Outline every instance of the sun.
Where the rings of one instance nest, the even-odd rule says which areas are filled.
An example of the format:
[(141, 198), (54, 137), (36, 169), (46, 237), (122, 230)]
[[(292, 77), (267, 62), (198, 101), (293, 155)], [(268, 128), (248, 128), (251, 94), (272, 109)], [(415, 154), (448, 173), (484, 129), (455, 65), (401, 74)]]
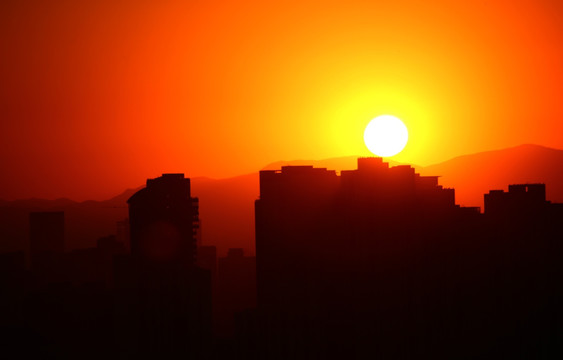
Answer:
[(404, 123), (396, 117), (391, 115), (380, 115), (370, 121), (366, 127), (364, 133), (364, 141), (367, 148), (374, 154), (381, 157), (389, 157), (397, 154), (403, 150), (407, 143), (408, 139), (408, 131)]

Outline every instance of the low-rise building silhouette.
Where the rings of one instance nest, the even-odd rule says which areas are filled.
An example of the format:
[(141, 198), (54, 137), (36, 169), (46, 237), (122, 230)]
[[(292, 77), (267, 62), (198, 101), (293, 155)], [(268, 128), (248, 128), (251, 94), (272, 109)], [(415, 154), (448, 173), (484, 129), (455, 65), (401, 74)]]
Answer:
[(253, 256), (245, 256), (243, 248), (230, 248), (226, 257), (219, 258), (218, 265), (218, 302), (217, 306), (218, 316), (218, 333), (224, 336), (233, 336), (235, 327), (235, 318), (237, 314), (256, 307), (256, 258)]
[(545, 211), (548, 207), (550, 203), (546, 199), (546, 191), (545, 184), (515, 184), (509, 185), (508, 192), (501, 190), (492, 190), (484, 196), (485, 213), (494, 216), (507, 216), (517, 214), (527, 215)]

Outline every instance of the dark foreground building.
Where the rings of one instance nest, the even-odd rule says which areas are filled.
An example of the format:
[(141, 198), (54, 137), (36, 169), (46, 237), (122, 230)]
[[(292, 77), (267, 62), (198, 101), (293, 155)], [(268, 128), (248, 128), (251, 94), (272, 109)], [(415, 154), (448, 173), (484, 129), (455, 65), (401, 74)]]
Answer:
[(190, 196), (190, 179), (181, 174), (164, 174), (160, 177), (155, 179), (148, 179), (146, 188), (140, 190), (128, 199), (130, 219), (130, 230), (131, 252), (133, 256), (155, 262), (180, 262), (189, 267), (193, 266), (195, 262), (196, 240), (196, 235), (198, 224), (198, 199)]
[[(256, 201), (256, 240), (258, 309), (240, 318), (241, 342), (247, 344), (245, 356), (274, 359), (296, 358), (319, 359), (331, 358), (364, 359), (476, 358), (493, 357), (528, 358), (561, 350), (561, 310), (556, 304), (560, 297), (562, 213), (553, 213), (545, 219), (539, 213), (520, 224), (520, 233), (530, 234), (525, 238), (513, 236), (513, 220), (500, 221), (480, 214), (478, 209), (456, 207), (454, 190), (440, 187), (436, 177), (419, 176), (411, 166), (390, 167), (379, 158), (360, 158), (357, 170), (337, 172), (305, 166), (282, 167), (281, 171), (260, 171), (260, 199)], [(539, 226), (544, 226), (543, 231), (531, 231)]]
[[(231, 359), (563, 359), (563, 286), (563, 205), (546, 201), (544, 184), (509, 185), (508, 191), (494, 190), (485, 195), (485, 211), (456, 206), (454, 190), (438, 186), (438, 178), (420, 176), (409, 166), (390, 167), (378, 158), (358, 159), (358, 170), (337, 172), (305, 166), (260, 172), (260, 198), (256, 202), (256, 257), (246, 256), (241, 249), (231, 249), (226, 257), (218, 259), (215, 247), (197, 246), (198, 201), (191, 196), (190, 181), (181, 174), (168, 174), (147, 181), (147, 187), (130, 197), (130, 220), (122, 223), (120, 236), (100, 237), (95, 248), (64, 252), (63, 214), (44, 213), (29, 216), (32, 258), (50, 259), (43, 268), (36, 260), (28, 271), (24, 252), (0, 254), (0, 344), (5, 354), (17, 353), (23, 358), (60, 359)], [(215, 281), (215, 338), (211, 334), (211, 277)]]
[(129, 199), (130, 213), (130, 254), (127, 253), (128, 223), (121, 224), (121, 237), (108, 236), (98, 239), (96, 247), (64, 252), (64, 214), (60, 212), (30, 213), (31, 271), (26, 269), (24, 253), (0, 254), (0, 346), (5, 357), (15, 354), (23, 358), (62, 359), (206, 359), (214, 353), (211, 344), (211, 273), (196, 266), (196, 234), (198, 227), (198, 200), (190, 196), (190, 181), (181, 174), (165, 174), (161, 177), (147, 180), (147, 187), (139, 191)]
[(131, 256), (117, 258), (115, 266), (115, 332), (120, 334), (119, 345), (121, 356), (128, 357), (179, 359), (187, 357), (200, 358), (209, 351), (211, 332), (211, 273), (195, 266), (196, 246), (196, 234), (198, 222), (198, 201), (190, 194), (190, 180), (181, 174), (165, 174), (161, 177), (147, 180), (147, 186), (128, 199), (129, 209)]

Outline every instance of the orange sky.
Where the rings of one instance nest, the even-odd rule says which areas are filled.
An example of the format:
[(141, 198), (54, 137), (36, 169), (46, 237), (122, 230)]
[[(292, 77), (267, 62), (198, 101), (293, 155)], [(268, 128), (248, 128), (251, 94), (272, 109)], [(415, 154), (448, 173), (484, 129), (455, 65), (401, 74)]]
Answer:
[(392, 159), (426, 166), (458, 155), (530, 143), (563, 149), (563, 109), (560, 104), (563, 87), (563, 5), (558, 1), (399, 1), (182, 1), (8, 1), (0, 2), (0, 199), (32, 197), (86, 199), (103, 199), (165, 172), (184, 172), (189, 176), (226, 177), (256, 171), (272, 161), (299, 159), (316, 159), (368, 153), (363, 143), (363, 129), (370, 119), (385, 112), (400, 117), (410, 130), (408, 147)]

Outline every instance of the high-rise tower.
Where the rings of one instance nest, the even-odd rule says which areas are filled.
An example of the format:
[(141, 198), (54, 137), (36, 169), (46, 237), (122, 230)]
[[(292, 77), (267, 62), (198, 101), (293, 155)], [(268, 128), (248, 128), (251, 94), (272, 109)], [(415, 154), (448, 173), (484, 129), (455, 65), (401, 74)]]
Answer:
[(147, 186), (136, 193), (128, 200), (129, 207), (130, 225), (131, 252), (133, 256), (157, 262), (177, 260), (190, 266), (195, 264), (196, 240), (196, 233), (198, 225), (198, 199), (190, 196), (190, 178), (184, 178), (184, 174), (164, 174), (160, 177), (147, 180)]

